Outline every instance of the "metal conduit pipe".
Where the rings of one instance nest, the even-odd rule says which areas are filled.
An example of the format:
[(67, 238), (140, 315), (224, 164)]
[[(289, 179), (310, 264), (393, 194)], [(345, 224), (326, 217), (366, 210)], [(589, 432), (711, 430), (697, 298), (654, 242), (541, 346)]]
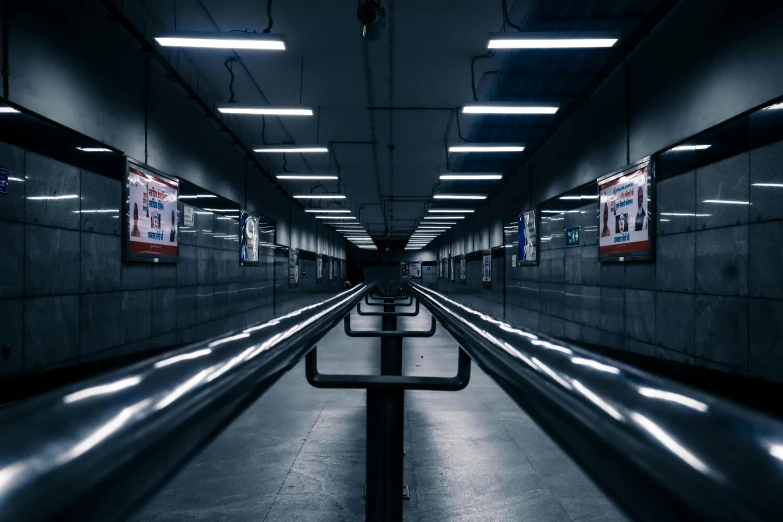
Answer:
[(220, 432), (279, 378), (290, 369), (374, 287), (374, 283), (361, 285), (269, 321), (182, 348), (0, 409), (0, 519), (18, 522), (52, 520), (123, 520), (167, 479)]
[(468, 307), (424, 286), (409, 282), (411, 292), (454, 337), (463, 349), (551, 436), (634, 521), (744, 521), (779, 520), (783, 510), (783, 424), (776, 419), (739, 406), (727, 400), (648, 373), (565, 342), (516, 327)]

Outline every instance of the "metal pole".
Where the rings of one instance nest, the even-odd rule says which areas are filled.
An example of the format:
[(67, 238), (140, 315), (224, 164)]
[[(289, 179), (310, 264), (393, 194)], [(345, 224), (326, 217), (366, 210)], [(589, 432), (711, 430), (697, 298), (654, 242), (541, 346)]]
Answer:
[[(403, 486), (403, 470), (404, 394), (403, 390), (385, 391), (367, 389), (367, 433), (366, 478), (367, 485), (366, 502), (366, 521), (398, 522), (402, 520), (403, 502), (402, 490)], [(401, 375), (402, 367), (402, 358), (401, 354), (402, 338), (381, 337), (381, 375)], [(382, 331), (393, 331), (397, 330), (397, 316), (382, 316)], [(395, 312), (395, 304), (384, 305), (384, 312)]]

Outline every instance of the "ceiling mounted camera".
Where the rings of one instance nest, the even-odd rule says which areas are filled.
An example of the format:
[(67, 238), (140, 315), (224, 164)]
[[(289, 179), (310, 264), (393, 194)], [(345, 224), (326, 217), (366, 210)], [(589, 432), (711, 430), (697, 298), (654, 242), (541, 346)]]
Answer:
[(385, 25), (385, 9), (381, 7), (379, 2), (372, 0), (367, 0), (361, 4), (357, 10), (357, 18), (363, 26), (362, 34), (365, 39), (370, 40), (377, 40), (381, 37), (382, 30)]

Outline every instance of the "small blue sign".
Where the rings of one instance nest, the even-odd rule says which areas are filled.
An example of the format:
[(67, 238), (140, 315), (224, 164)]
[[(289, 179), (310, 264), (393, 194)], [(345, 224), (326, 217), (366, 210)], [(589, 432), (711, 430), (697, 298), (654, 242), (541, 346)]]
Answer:
[(0, 194), (7, 194), (8, 186), (9, 170), (3, 167), (0, 167)]
[(574, 246), (578, 246), (580, 242), (580, 228), (578, 225), (577, 227), (569, 228), (565, 230), (566, 246), (569, 247)]

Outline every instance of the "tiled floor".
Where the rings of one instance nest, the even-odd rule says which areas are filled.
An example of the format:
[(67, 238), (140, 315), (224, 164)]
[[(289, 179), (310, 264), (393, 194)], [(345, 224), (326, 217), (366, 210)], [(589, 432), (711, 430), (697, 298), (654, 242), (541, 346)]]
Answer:
[[(139, 522), (170, 520), (285, 521), (356, 521), (364, 520), (365, 392), (360, 390), (318, 390), (306, 384), (303, 363), (287, 374), (167, 485), (134, 519)], [(406, 392), (405, 459), (405, 483), (410, 487), (411, 499), (403, 504), (406, 521), (620, 521), (625, 520), (606, 498), (490, 378), (474, 365), (470, 385), (461, 392)], [(378, 373), (379, 339), (346, 337), (340, 324), (319, 343), (319, 367), (324, 373)], [(452, 375), (456, 372), (457, 344), (441, 327), (433, 338), (406, 339), (403, 343), (404, 374)], [(419, 317), (400, 319), (400, 327), (427, 330), (431, 316), (423, 309)], [(353, 313), (353, 328), (379, 328), (380, 318), (360, 317)]]

